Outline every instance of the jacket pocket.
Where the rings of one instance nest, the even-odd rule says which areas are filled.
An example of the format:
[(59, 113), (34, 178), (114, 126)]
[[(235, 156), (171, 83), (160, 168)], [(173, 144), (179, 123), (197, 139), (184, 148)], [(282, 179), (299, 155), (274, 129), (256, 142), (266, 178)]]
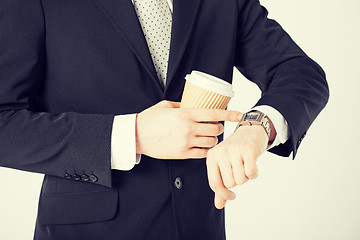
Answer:
[(71, 193), (61, 193), (43, 194), (39, 201), (38, 220), (40, 224), (72, 224), (96, 222), (111, 220), (116, 215), (118, 203), (118, 191), (114, 189), (107, 190), (104, 190), (91, 192)]

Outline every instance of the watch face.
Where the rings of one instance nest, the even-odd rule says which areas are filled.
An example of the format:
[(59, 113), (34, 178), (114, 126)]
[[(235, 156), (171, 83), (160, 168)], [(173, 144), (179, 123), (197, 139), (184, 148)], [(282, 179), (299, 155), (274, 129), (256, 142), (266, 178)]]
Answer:
[(243, 120), (250, 121), (259, 121), (261, 116), (261, 114), (256, 112), (249, 112), (251, 113), (247, 113), (245, 119)]

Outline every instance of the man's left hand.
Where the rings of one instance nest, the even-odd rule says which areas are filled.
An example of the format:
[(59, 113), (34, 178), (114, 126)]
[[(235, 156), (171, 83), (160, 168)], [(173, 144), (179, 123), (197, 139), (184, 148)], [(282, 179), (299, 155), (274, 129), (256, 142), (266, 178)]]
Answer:
[(229, 137), (208, 151), (206, 160), (208, 177), (210, 187), (215, 193), (214, 203), (216, 208), (221, 209), (225, 206), (227, 200), (231, 200), (235, 199), (235, 193), (230, 190), (229, 189), (246, 182), (250, 179), (255, 179), (258, 175), (258, 169), (256, 163), (257, 159), (266, 149), (268, 145), (269, 139), (263, 127), (258, 125), (251, 126), (241, 126)]

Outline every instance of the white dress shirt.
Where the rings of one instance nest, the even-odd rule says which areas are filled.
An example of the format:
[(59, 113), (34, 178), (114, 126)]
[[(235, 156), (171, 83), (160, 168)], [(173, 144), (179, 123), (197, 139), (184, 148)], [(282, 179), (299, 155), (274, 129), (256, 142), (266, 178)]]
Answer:
[[(136, 114), (129, 114), (125, 115), (118, 115), (114, 117), (111, 139), (111, 168), (113, 169), (126, 171), (132, 169), (135, 165), (140, 163), (141, 154), (136, 154), (136, 141), (135, 137), (136, 129), (135, 131), (136, 123)], [(289, 137), (288, 124), (284, 117), (275, 109), (269, 106), (261, 105), (262, 106), (257, 106), (252, 110), (257, 110), (262, 112), (268, 116), (271, 120), (277, 133), (276, 137), (274, 141), (269, 148), (273, 147), (286, 142)], [(171, 12), (173, 12), (173, 0), (167, 0)]]

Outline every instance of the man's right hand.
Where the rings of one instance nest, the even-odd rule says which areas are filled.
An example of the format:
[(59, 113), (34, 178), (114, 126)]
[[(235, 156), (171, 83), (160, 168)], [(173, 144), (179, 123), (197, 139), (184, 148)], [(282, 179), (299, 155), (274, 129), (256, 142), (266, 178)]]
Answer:
[(217, 121), (229, 121), (238, 122), (240, 118), (241, 113), (236, 111), (213, 109), (202, 109), (180, 108), (180, 103), (168, 101), (164, 100), (153, 106), (143, 111), (137, 115), (136, 126), (136, 150), (137, 154), (144, 154), (154, 158), (169, 159), (204, 158), (210, 148), (216, 145), (218, 141), (217, 136), (223, 133), (224, 129), (223, 125)]

